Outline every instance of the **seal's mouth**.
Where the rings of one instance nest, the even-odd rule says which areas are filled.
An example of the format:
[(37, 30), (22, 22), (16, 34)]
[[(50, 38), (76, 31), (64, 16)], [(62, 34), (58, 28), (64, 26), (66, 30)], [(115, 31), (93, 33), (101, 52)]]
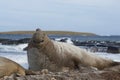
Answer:
[(40, 41), (33, 40), (33, 43), (38, 44), (45, 42), (43, 41), (45, 40), (38, 40)]

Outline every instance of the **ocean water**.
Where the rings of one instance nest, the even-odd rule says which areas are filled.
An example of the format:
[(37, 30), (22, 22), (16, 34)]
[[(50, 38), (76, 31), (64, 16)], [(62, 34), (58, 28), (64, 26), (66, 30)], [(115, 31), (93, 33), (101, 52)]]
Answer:
[[(24, 48), (29, 44), (27, 43), (23, 43), (25, 44), (13, 45), (4, 45), (0, 44), (0, 56), (3, 56), (8, 58), (18, 63), (24, 67), (24, 68), (28, 69), (29, 64), (28, 66), (27, 56), (27, 52), (22, 50), (24, 49), (22, 48)], [(68, 38), (67, 43), (71, 43), (70, 44), (72, 43), (71, 39), (74, 40), (86, 41), (87, 40), (97, 40), (101, 41), (99, 40), (103, 41), (101, 40), (112, 41), (116, 41), (120, 42), (120, 36), (106, 36), (108, 37), (102, 36), (94, 36), (90, 37), (84, 36), (72, 36), (66, 35), (68, 36), (62, 35), (61, 36), (55, 35), (49, 35), (50, 38), (55, 38), (55, 40), (59, 40), (63, 38)], [(116, 54), (100, 52), (95, 52), (97, 53), (93, 53), (99, 56), (111, 59), (115, 61), (116, 61), (120, 62), (120, 54)], [(0, 33), (0, 38), (8, 39), (12, 39), (16, 40), (26, 38), (30, 38), (33, 36), (31, 35), (1, 35)]]
[(23, 51), (23, 47), (24, 49), (27, 45), (27, 42), (26, 44), (14, 45), (4, 45), (0, 44), (0, 56), (2, 56), (10, 59), (18, 63), (23, 66), (23, 67), (27, 69), (28, 67), (27, 53), (26, 51)]
[[(64, 38), (62, 37), (66, 38), (64, 37), (69, 38), (71, 38), (73, 40), (78, 40), (82, 41), (91, 40), (106, 41), (120, 41), (120, 36), (78, 36), (64, 35), (47, 35), (51, 38), (62, 38), (60, 37)], [(13, 34), (15, 35), (11, 34), (0, 34), (0, 38), (9, 39), (11, 39), (16, 40), (26, 38), (30, 38), (33, 36), (30, 34)]]

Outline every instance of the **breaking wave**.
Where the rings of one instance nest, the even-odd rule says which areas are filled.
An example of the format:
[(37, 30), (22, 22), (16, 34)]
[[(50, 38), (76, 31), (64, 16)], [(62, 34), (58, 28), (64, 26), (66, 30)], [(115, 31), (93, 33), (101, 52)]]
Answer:
[(19, 53), (23, 52), (21, 53), (26, 52), (22, 50), (29, 44), (25, 43), (25, 44), (13, 45), (4, 45), (0, 44), (0, 52), (6, 53), (10, 52), (8, 53), (17, 53), (15, 52)]

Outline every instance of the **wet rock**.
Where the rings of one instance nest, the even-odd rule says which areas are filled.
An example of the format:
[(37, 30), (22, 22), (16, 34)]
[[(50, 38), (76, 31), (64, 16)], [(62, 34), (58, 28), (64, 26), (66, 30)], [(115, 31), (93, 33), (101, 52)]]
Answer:
[(86, 46), (87, 42), (81, 42), (78, 40), (72, 40), (73, 44), (77, 46)]
[(30, 39), (31, 38), (26, 38), (18, 40), (5, 39), (0, 39), (0, 43), (2, 43), (4, 45), (13, 45), (13, 44), (17, 45), (23, 43), (28, 43)]
[(67, 42), (68, 38), (64, 38), (59, 41), (61, 42)]
[(0, 38), (0, 43), (4, 42), (5, 41), (9, 41), (11, 39), (4, 39)]
[(22, 43), (28, 43), (30, 40), (30, 38), (23, 38), (25, 39), (21, 39), (17, 41), (19, 44)]
[(8, 41), (3, 41), (2, 44), (5, 45), (9, 45), (16, 44), (17, 45), (18, 44), (17, 40), (6, 40)]
[(120, 53), (120, 47), (118, 46), (108, 46), (107, 53)]

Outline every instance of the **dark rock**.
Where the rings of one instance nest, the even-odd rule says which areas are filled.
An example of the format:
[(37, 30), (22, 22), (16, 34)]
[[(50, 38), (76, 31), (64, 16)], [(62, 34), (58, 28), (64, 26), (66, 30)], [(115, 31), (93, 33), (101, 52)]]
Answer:
[(72, 40), (73, 44), (77, 46), (82, 46), (82, 43), (80, 41), (76, 40)]
[(95, 46), (100, 47), (108, 47), (104, 44), (98, 44)]
[(118, 46), (108, 46), (107, 52), (110, 53), (120, 53), (120, 47)]
[(5, 45), (17, 44), (18, 44), (17, 40), (6, 40), (8, 41), (3, 41), (2, 44)]
[(64, 38), (59, 41), (61, 42), (66, 42), (67, 40), (67, 38)]
[[(81, 42), (79, 40), (72, 40), (74, 45), (76, 45), (76, 46), (85, 46), (83, 48), (85, 47), (86, 49), (91, 51), (91, 49), (94, 50), (95, 53), (97, 51), (97, 52), (120, 53), (120, 42), (115, 42), (115, 41), (96, 41), (96, 40), (94, 41), (94, 40), (91, 40), (91, 41), (83, 41)], [(95, 50), (94, 50), (95, 49)]]
[(16, 40), (4, 39), (0, 39), (0, 42), (4, 45), (10, 45), (14, 44), (17, 45), (23, 43), (28, 43), (30, 39), (31, 38), (23, 38), (25, 39)]
[(9, 41), (11, 39), (4, 39), (0, 38), (0, 43), (4, 42), (5, 41)]
[(25, 39), (21, 39), (17, 41), (19, 44), (22, 43), (28, 43), (30, 40), (30, 38), (23, 38)]

